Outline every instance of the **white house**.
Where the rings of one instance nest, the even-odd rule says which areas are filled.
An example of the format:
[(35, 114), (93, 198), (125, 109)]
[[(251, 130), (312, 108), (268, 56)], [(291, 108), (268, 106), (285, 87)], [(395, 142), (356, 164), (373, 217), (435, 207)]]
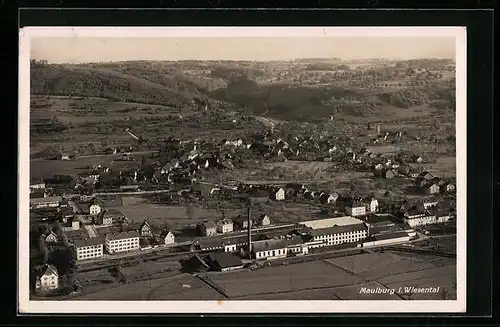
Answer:
[(35, 288), (37, 292), (46, 292), (55, 290), (59, 288), (58, 279), (58, 274), (57, 270), (55, 266), (46, 264), (38, 271), (36, 281)]
[(378, 211), (379, 205), (378, 200), (374, 198), (371, 198), (370, 205), (369, 203), (370, 211), (370, 212), (374, 213)]
[(174, 244), (175, 242), (175, 238), (174, 234), (170, 231), (166, 230), (167, 231), (162, 232), (161, 236), (161, 240), (162, 240), (164, 245)]
[(97, 204), (93, 204), (89, 207), (89, 211), (90, 215), (97, 215), (101, 213), (101, 207)]
[(45, 237), (45, 242), (48, 244), (53, 244), (58, 242), (58, 238), (56, 234), (52, 231)]
[(353, 202), (346, 205), (346, 213), (351, 216), (361, 216), (366, 214), (366, 208), (364, 204), (362, 202), (358, 201), (353, 201)]
[(270, 222), (270, 217), (266, 214), (261, 214), (258, 221), (258, 225), (263, 226), (265, 226), (270, 225), (271, 221)]
[(283, 188), (279, 188), (279, 189), (273, 191), (273, 198), (277, 201), (283, 201), (285, 198), (285, 190)]

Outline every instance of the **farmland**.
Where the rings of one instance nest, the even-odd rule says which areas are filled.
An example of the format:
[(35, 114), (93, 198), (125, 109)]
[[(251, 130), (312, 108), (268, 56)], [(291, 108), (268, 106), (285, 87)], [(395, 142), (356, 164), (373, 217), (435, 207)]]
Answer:
[(182, 274), (182, 275), (127, 284), (85, 295), (79, 296), (72, 299), (77, 300), (166, 300), (215, 300), (226, 299), (222, 295), (211, 288), (199, 279), (188, 274)]
[[(122, 285), (114, 285), (101, 290), (94, 289), (88, 290), (87, 294), (75, 295), (74, 300), (90, 300), (94, 299), (105, 300), (219, 300), (227, 297), (231, 300), (306, 300), (396, 300), (400, 299), (427, 300), (454, 299), (456, 295), (456, 265), (452, 259), (386, 251), (382, 253), (368, 253), (316, 261), (264, 268), (253, 271), (249, 270), (221, 273), (207, 273), (207, 276), (223, 290), (224, 296), (213, 288), (196, 277), (187, 274), (183, 274), (146, 281), (132, 281)], [(396, 291), (378, 294), (363, 293), (361, 289), (389, 289), (398, 290), (410, 287), (439, 287), (441, 291), (436, 293), (418, 294), (408, 294)], [(133, 268), (127, 273), (131, 276), (146, 268)], [(160, 266), (175, 268), (175, 263), (154, 263)], [(153, 266), (147, 270), (153, 272), (158, 266)], [(93, 273), (87, 273), (85, 278), (90, 279)]]

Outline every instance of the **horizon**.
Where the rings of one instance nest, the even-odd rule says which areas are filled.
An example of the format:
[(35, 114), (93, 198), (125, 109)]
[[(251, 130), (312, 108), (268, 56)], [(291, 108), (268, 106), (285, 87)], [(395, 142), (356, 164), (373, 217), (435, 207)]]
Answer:
[(291, 61), (312, 59), (321, 60), (331, 60), (338, 59), (342, 61), (359, 60), (374, 60), (378, 59), (395, 61), (399, 60), (432, 59), (455, 59), (455, 39), (451, 37), (305, 37), (214, 37), (207, 38), (193, 37), (120, 38), (113, 37), (35, 37), (31, 39), (30, 59), (45, 60), (51, 64), (83, 64), (108, 62), (153, 61), (177, 62), (184, 61), (213, 61), (256, 62)]

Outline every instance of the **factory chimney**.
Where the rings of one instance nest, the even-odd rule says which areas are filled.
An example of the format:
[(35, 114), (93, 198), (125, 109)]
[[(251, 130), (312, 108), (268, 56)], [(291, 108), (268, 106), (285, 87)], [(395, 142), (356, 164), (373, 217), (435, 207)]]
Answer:
[(380, 135), (381, 133), (381, 125), (379, 124), (377, 124), (377, 135)]
[(251, 212), (251, 202), (249, 201), (247, 205), (247, 219), (248, 227), (247, 225), (248, 241), (248, 258), (251, 259), (252, 259), (252, 244), (251, 233), (252, 229)]

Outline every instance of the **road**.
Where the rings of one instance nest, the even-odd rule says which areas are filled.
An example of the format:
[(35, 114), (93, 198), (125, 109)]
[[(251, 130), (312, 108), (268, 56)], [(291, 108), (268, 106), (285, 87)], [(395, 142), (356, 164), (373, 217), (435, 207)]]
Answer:
[[(75, 160), (72, 161), (78, 161), (78, 159), (93, 158), (117, 157), (117, 158), (124, 155), (143, 155), (160, 152), (156, 150), (150, 150), (148, 151), (144, 151), (130, 152), (111, 154), (101, 154), (85, 155), (77, 156)], [(47, 159), (41, 158), (36, 158), (32, 159), (29, 160), (33, 161), (44, 161)]]
[(183, 246), (191, 245), (192, 241), (187, 241), (185, 242), (172, 244), (170, 245), (161, 246), (154, 248), (137, 251), (128, 252), (115, 254), (112, 255), (108, 254), (104, 254), (103, 257), (96, 259), (91, 259), (79, 262), (76, 264), (80, 267), (83, 267), (108, 261), (114, 260), (134, 257), (155, 252), (162, 252), (171, 250), (173, 248)]
[(266, 118), (261, 116), (259, 116), (255, 118), (262, 123), (265, 126), (271, 129), (272, 130), (274, 130), (275, 126), (275, 124), (273, 122)]

